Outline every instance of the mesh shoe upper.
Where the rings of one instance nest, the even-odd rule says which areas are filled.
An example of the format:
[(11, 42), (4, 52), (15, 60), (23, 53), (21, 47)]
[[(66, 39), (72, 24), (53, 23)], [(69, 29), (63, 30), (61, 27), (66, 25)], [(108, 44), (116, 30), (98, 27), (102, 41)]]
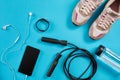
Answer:
[(104, 36), (110, 29), (110, 28), (115, 21), (120, 18), (120, 12), (115, 12), (115, 11), (111, 9), (112, 8), (107, 5), (107, 7), (105, 7), (105, 8), (101, 14), (98, 18), (92, 25), (89, 32), (89, 36), (94, 39), (98, 39)]
[(91, 16), (93, 13), (97, 8), (103, 1), (104, 0), (80, 0), (80, 1), (75, 8), (73, 12), (72, 18), (72, 22), (77, 25), (81, 25), (85, 23)]

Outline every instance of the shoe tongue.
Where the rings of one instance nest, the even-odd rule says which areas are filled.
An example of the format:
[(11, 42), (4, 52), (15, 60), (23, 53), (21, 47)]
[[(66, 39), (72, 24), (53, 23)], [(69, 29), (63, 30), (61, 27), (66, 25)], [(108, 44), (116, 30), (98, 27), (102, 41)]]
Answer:
[(110, 8), (107, 8), (107, 12), (110, 16), (115, 17), (120, 17), (120, 13), (119, 13), (115, 11)]

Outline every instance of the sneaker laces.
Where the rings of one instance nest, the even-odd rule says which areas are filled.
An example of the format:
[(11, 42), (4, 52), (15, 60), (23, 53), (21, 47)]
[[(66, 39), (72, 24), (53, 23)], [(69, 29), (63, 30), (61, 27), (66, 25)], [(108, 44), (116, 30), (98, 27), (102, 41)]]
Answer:
[(97, 7), (97, 5), (91, 0), (84, 0), (82, 4), (83, 4), (80, 9), (80, 13), (81, 11), (84, 15), (88, 16), (87, 15), (91, 14), (91, 12), (93, 12)]
[(104, 13), (103, 13), (99, 19), (101, 19), (97, 21), (99, 21), (98, 26), (101, 30), (108, 30), (113, 23), (115, 22), (115, 19), (113, 18), (109, 15), (109, 11)]

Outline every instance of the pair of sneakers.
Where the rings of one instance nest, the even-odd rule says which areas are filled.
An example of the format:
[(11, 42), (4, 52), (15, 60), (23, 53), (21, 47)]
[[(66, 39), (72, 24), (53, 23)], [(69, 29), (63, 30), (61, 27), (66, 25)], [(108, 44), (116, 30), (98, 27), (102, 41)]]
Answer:
[[(120, 18), (120, 0), (109, 0), (106, 5), (103, 11), (95, 21), (94, 21), (89, 30), (89, 35), (92, 39), (96, 40), (97, 39), (103, 38), (102, 37), (109, 32), (110, 28), (114, 22)], [(105, 0), (80, 0), (76, 6), (73, 12), (72, 18), (72, 22), (76, 25), (79, 26), (83, 24), (88, 21), (94, 12), (100, 5)]]

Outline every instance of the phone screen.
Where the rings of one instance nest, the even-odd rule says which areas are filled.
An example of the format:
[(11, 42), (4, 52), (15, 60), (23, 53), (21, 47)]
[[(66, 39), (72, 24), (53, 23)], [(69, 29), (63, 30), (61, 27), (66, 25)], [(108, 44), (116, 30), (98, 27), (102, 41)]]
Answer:
[(20, 66), (18, 71), (29, 76), (31, 76), (35, 65), (39, 54), (40, 50), (32, 47), (31, 46), (27, 46), (22, 59)]

